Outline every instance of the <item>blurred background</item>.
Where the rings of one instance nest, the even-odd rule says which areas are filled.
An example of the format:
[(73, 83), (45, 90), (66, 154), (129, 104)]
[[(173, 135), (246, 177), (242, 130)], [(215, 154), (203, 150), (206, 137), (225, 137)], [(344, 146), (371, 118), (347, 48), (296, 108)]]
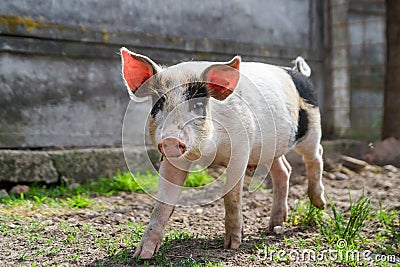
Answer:
[[(122, 46), (146, 55), (161, 64), (172, 64), (188, 60), (226, 60), (237, 54), (241, 55), (244, 61), (257, 61), (290, 66), (293, 59), (300, 55), (306, 58), (313, 70), (312, 78), (319, 92), (324, 138), (350, 138), (369, 142), (390, 136), (400, 137), (399, 112), (398, 87), (395, 82), (398, 71), (399, 53), (392, 53), (391, 61), (386, 58), (388, 46), (398, 50), (398, 43), (386, 37), (387, 11), (396, 10), (397, 1), (372, 0), (285, 0), (213, 1), (157, 0), (149, 1), (71, 0), (67, 1), (47, 0), (2, 0), (0, 4), (0, 148), (90, 147), (121, 146), (121, 130), (123, 118), (129, 99), (120, 74), (120, 61), (118, 50)], [(144, 120), (148, 104), (138, 105), (138, 121)], [(133, 117), (131, 131), (144, 131), (137, 128)], [(398, 32), (391, 37), (399, 39)], [(395, 73), (385, 84), (391, 73)], [(387, 64), (391, 65), (386, 74)], [(399, 19), (392, 15), (391, 20)]]

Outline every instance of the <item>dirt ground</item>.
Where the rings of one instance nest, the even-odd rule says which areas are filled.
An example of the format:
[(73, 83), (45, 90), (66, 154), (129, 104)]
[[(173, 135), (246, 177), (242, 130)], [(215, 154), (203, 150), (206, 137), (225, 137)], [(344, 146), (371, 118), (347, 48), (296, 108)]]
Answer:
[[(316, 229), (299, 226), (286, 225), (283, 234), (279, 235), (268, 231), (268, 221), (271, 210), (272, 194), (272, 189), (268, 188), (254, 193), (245, 192), (243, 200), (244, 230), (245, 235), (241, 247), (235, 250), (223, 250), (224, 222), (223, 200), (219, 200), (206, 206), (190, 208), (177, 207), (169, 221), (168, 228), (190, 232), (196, 236), (171, 242), (165, 254), (172, 261), (184, 259), (191, 259), (200, 263), (205, 260), (223, 264), (225, 266), (266, 266), (261, 262), (257, 260), (254, 244), (265, 242), (270, 246), (280, 247), (284, 239), (295, 236), (305, 239), (312, 239), (319, 234)], [(56, 240), (64, 240), (63, 231), (53, 231), (65, 222), (73, 226), (91, 225), (96, 231), (97, 235), (107, 237), (117, 235), (121, 228), (117, 226), (127, 222), (147, 224), (148, 223), (154, 200), (147, 195), (132, 193), (121, 193), (110, 197), (99, 197), (95, 200), (103, 205), (104, 209), (81, 209), (69, 211), (65, 213), (51, 212), (36, 212), (34, 208), (26, 213), (22, 219), (14, 222), (6, 221), (7, 224), (13, 223), (17, 225), (23, 224), (32, 218), (40, 222), (46, 222), (46, 227), (39, 228), (43, 235), (52, 237)], [(79, 244), (74, 243), (58, 242), (58, 252), (51, 254), (32, 255), (33, 247), (36, 252), (38, 246), (48, 249), (49, 244), (44, 243), (42, 238), (35, 239), (0, 231), (0, 266), (30, 266), (33, 260), (44, 266), (56, 265), (67, 266), (132, 266), (151, 265), (155, 262), (136, 262), (131, 259), (135, 247), (127, 247), (129, 262), (125, 264), (116, 262), (108, 255), (106, 251), (98, 248), (90, 236), (80, 239)], [(331, 172), (325, 172), (323, 180), (327, 194), (336, 205), (339, 210), (346, 212), (349, 208), (349, 192), (353, 199), (359, 198), (363, 189), (366, 196), (371, 198), (373, 207), (372, 214), (378, 209), (379, 199), (389, 210), (394, 209), (400, 210), (400, 170), (393, 167), (375, 167), (369, 166), (360, 173), (356, 173), (346, 170), (348, 177), (338, 177), (345, 180), (339, 180), (331, 175), (339, 167), (328, 160), (326, 168)], [(293, 166), (298, 171), (291, 176), (289, 196), (289, 204), (291, 210), (294, 205), (294, 201), (306, 196), (306, 180), (303, 167)], [(69, 257), (79, 252), (79, 256), (74, 260)], [(279, 264), (270, 262), (268, 266), (280, 266)], [(23, 255), (27, 255), (27, 260), (23, 260)]]

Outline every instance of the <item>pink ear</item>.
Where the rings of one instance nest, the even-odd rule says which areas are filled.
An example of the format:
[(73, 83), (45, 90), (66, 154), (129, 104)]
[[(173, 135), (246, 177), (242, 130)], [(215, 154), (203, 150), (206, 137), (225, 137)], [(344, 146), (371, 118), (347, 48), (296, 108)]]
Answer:
[(207, 87), (209, 90), (211, 96), (219, 100), (224, 100), (233, 92), (237, 85), (240, 77), (239, 68), (241, 60), (239, 56), (236, 56), (229, 62), (225, 64), (220, 64), (214, 65), (205, 70), (205, 79), (207, 83)]
[(122, 64), (122, 69), (123, 77), (129, 89), (134, 93), (135, 93), (140, 86), (154, 74), (154, 70), (151, 64), (145, 60), (147, 59), (131, 52), (125, 48), (121, 48)]

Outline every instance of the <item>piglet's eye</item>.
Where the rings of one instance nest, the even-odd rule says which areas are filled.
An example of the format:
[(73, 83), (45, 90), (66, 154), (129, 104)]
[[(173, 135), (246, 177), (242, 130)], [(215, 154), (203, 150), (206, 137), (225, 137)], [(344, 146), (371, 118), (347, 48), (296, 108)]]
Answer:
[(163, 105), (165, 100), (165, 98), (161, 97), (161, 98), (157, 100), (157, 101), (152, 108), (151, 113), (152, 116), (155, 117), (157, 113), (161, 111), (163, 109)]

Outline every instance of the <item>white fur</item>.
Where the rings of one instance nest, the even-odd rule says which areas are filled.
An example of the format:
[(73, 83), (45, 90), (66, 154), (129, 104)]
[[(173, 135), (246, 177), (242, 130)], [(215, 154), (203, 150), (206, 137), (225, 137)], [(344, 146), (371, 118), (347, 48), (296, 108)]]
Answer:
[(298, 71), (304, 75), (304, 76), (309, 77), (311, 76), (311, 69), (304, 59), (303, 57), (299, 56), (293, 61), (294, 65), (293, 69)]

